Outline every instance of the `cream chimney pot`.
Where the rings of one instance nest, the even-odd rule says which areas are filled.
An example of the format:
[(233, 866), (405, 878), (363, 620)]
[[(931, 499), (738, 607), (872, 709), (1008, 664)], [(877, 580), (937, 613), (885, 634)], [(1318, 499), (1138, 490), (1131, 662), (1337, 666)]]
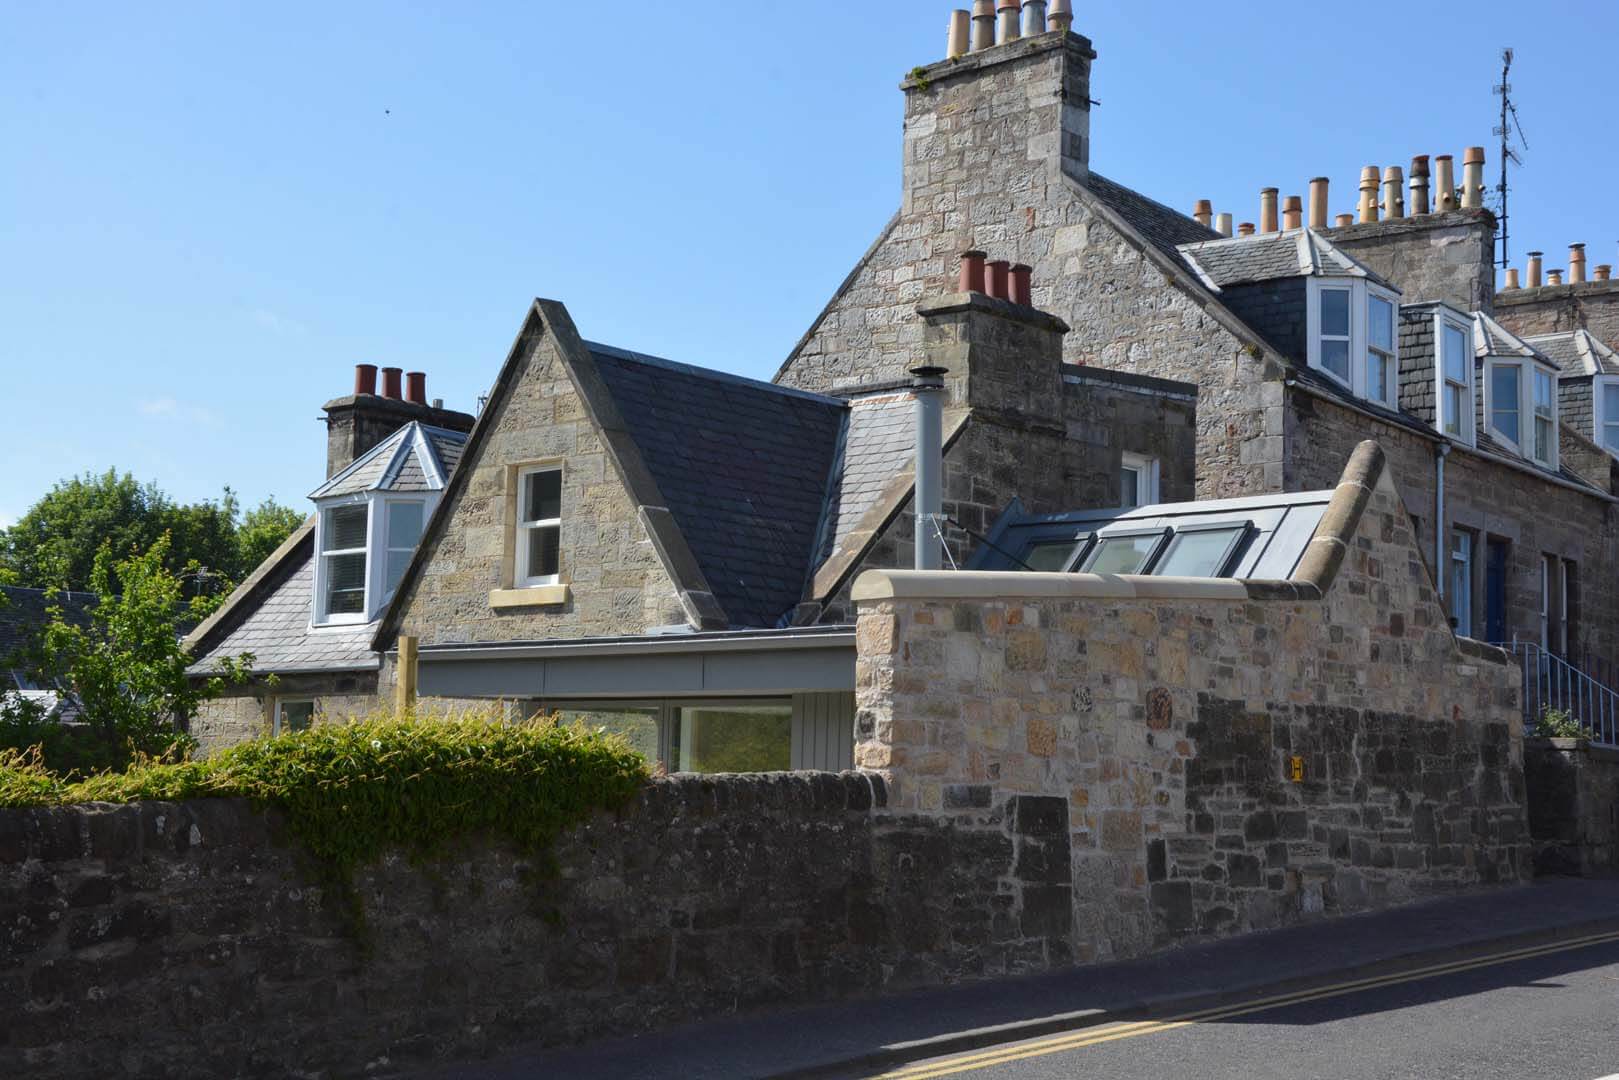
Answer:
[(954, 59), (966, 54), (970, 47), (971, 14), (967, 9), (957, 9), (951, 13), (948, 33), (947, 58)]
[(1484, 147), (1468, 147), (1464, 157), (1464, 186), (1462, 205), (1464, 209), (1478, 209), (1483, 207), (1483, 169), (1485, 161)]
[(1436, 170), (1434, 199), (1436, 212), (1443, 213), (1454, 211), (1457, 207), (1454, 179), (1454, 163), (1452, 155), (1440, 155), (1434, 158)]
[(1223, 237), (1230, 238), (1233, 234), (1233, 215), (1228, 212), (1223, 212), (1217, 215), (1216, 220), (1215, 231)]
[(1025, 0), (1023, 8), (1023, 35), (1026, 37), (1044, 35), (1048, 30), (1047, 7), (1046, 0)]
[(1390, 166), (1385, 169), (1383, 180), (1384, 197), (1383, 210), (1386, 217), (1390, 219), (1401, 219), (1405, 218), (1404, 195), (1404, 181), (1403, 170), (1398, 166)]
[(1255, 235), (1255, 225), (1250, 222), (1243, 222), (1238, 225), (1238, 235), (1243, 237)]
[(1354, 215), (1347, 213), (1337, 214), (1335, 220), (1335, 227), (1340, 228), (1346, 228), (1354, 225)]
[(1286, 197), (1283, 207), (1283, 227), (1288, 230), (1296, 230), (1302, 227), (1303, 208), (1302, 197), (1295, 195)]
[(1207, 198), (1196, 201), (1192, 215), (1194, 219), (1206, 228), (1211, 227), (1213, 217), (1212, 204)]
[(1071, 5), (1071, 0), (1051, 0), (1049, 10), (1048, 21), (1051, 30), (1066, 33), (1072, 30), (1073, 17)]
[(1548, 286), (1559, 286), (1563, 284), (1562, 275), (1562, 270), (1549, 270), (1546, 275)]
[(1363, 168), (1360, 184), (1359, 217), (1360, 223), (1374, 223), (1378, 221), (1378, 189), (1381, 172), (1378, 166), (1370, 165)]
[(974, 0), (972, 16), (971, 51), (976, 52), (992, 48), (995, 44), (995, 0)]
[(1533, 251), (1528, 253), (1528, 288), (1535, 288), (1542, 287), (1543, 252)]
[(1425, 155), (1414, 156), (1411, 162), (1409, 175), (1410, 205), (1409, 209), (1412, 216), (1424, 216), (1430, 212), (1429, 193), (1429, 158)]
[(1611, 264), (1598, 264), (1594, 269), (1594, 279), (1597, 281), (1606, 281), (1610, 280), (1612, 268)]
[(1328, 227), (1328, 207), (1329, 179), (1325, 177), (1318, 177), (1310, 180), (1309, 226), (1315, 229), (1324, 229)]
[(1520, 288), (1519, 270), (1516, 268), (1509, 268), (1506, 272), (1506, 281), (1504, 287), (1505, 290), (1515, 290)]
[(1260, 201), (1261, 205), (1260, 220), (1261, 231), (1265, 233), (1274, 233), (1278, 230), (1277, 213), (1278, 189), (1272, 187), (1262, 189)]
[(1569, 283), (1583, 283), (1586, 279), (1586, 267), (1585, 244), (1581, 243), (1570, 244), (1569, 253)]

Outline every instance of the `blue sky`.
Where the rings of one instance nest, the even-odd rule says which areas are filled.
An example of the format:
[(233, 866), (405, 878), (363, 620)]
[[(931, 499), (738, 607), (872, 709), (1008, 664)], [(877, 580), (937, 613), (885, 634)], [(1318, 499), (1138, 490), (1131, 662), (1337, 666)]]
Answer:
[[(187, 500), (214, 497), (228, 483), (250, 504), (269, 494), (297, 506), (323, 476), (321, 405), (349, 388), (357, 360), (428, 371), (430, 395), (467, 408), (492, 379), (532, 296), (564, 300), (586, 337), (767, 379), (898, 203), (902, 73), (942, 56), (950, 0), (884, 0), (883, 4), (602, 4), (531, 0), (507, 4), (7, 4), (0, 33), (0, 395), (9, 436), (0, 442), (0, 525), (17, 517), (59, 477), (116, 465)], [(1252, 219), (1263, 185), (1301, 193), (1311, 175), (1332, 177), (1334, 212), (1351, 209), (1360, 166), (1490, 144), (1500, 47), (1518, 50), (1513, 82), (1530, 145), (1512, 203), (1516, 253), (1542, 247), (1557, 266), (1569, 240), (1587, 241), (1592, 263), (1619, 261), (1613, 208), (1619, 149), (1608, 128), (1619, 4), (1471, 3), (1464, 19), (1421, 6), (1388, 9), (1401, 30), (1356, 36), (1378, 13), (1284, 2), (1081, 5), (1076, 27), (1095, 41), (1093, 166), (1179, 208), (1200, 197)]]

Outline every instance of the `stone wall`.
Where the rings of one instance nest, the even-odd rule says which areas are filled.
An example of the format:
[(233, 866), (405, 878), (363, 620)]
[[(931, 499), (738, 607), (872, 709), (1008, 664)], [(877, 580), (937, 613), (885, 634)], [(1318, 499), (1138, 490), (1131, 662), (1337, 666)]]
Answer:
[(1619, 872), (1619, 750), (1592, 746), (1584, 740), (1534, 738), (1525, 743), (1525, 765), (1529, 818), (1537, 874), (1605, 875)]
[(1586, 329), (1601, 341), (1613, 347), (1619, 347), (1619, 287), (1619, 280), (1599, 281), (1593, 280), (1581, 283), (1510, 290), (1497, 293), (1495, 317), (1508, 329), (1522, 337)]
[(1401, 290), (1403, 303), (1446, 301), (1465, 311), (1492, 311), (1495, 297), (1494, 254), (1495, 219), (1488, 210), (1458, 210), (1452, 212), (1353, 225), (1324, 232), (1333, 243)]
[(379, 707), (377, 673), (371, 672), (322, 675), (279, 675), (273, 687), (257, 680), (244, 687), (234, 687), (222, 696), (203, 703), (191, 723), (189, 732), (199, 742), (199, 753), (204, 756), (270, 734), (273, 727), (274, 706), (277, 699), (315, 700), (317, 722), (339, 720), (363, 715)]
[(280, 823), (234, 801), (0, 812), (0, 995), (10, 1021), (0, 1032), (0, 1075), (37, 1078), (359, 1075), (379, 1065), (475, 1056), (518, 1042), (561, 1043), (768, 1005), (1060, 966), (1071, 959), (1063, 800), (1019, 797), (943, 819), (888, 809), (883, 784), (864, 775), (830, 773), (671, 779), (652, 782), (624, 814), (601, 816), (561, 841), (554, 880), (504, 850), (484, 850), (420, 869), (393, 857), (359, 877), (373, 947), (367, 956), (278, 837)]
[[(1445, 530), (1435, 530), (1436, 490), (1435, 441), (1421, 434), (1295, 387), (1288, 395), (1288, 491), (1314, 490), (1332, 486), (1359, 441), (1374, 438), (1383, 448), (1409, 514), (1421, 522), (1416, 537), (1420, 555), (1431, 569), (1435, 565), (1435, 535), (1448, 539), (1452, 528), (1468, 529), (1474, 537), (1473, 590), (1474, 636), (1486, 638), (1485, 553), (1489, 538), (1508, 542), (1505, 640), (1541, 641), (1541, 561), (1548, 554), (1576, 564), (1579, 608), (1576, 649), (1609, 658), (1619, 654), (1619, 592), (1619, 524), (1612, 501), (1548, 475), (1525, 463), (1518, 465), (1463, 448), (1452, 450), (1445, 463)], [(1561, 435), (1573, 461), (1581, 457), (1576, 437), (1565, 427)]]
[(1068, 804), (1076, 955), (1083, 959), (1131, 954), (1190, 935), (1255, 930), (1306, 916), (1387, 904), (1446, 888), (1521, 879), (1527, 865), (1518, 675), (1501, 653), (1452, 636), (1411, 533), (1409, 520), (1380, 456), (1357, 453), (1293, 584), (1024, 574), (868, 574), (854, 592), (860, 604), (856, 764), (889, 776), (895, 806), (946, 820), (1017, 793), (1058, 797)]

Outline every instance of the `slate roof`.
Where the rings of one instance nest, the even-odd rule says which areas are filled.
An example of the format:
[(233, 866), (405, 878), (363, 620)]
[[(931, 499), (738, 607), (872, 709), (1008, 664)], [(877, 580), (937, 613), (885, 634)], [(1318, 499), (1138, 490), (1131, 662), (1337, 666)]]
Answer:
[(845, 401), (593, 343), (585, 343), (665, 503), (732, 626), (774, 627), (800, 602), (811, 572), (818, 531), (848, 408)]
[(413, 421), (399, 429), (312, 492), (309, 498), (316, 500), (373, 491), (416, 492), (441, 490), (458, 462), (467, 438), (465, 433), (432, 427)]
[(1619, 354), (1583, 329), (1556, 334), (1531, 336), (1523, 339), (1538, 350), (1560, 368), (1564, 377), (1582, 377), (1596, 375), (1619, 375)]
[(894, 476), (911, 466), (914, 455), (914, 399), (907, 393), (888, 393), (850, 402), (846, 431), (835, 471), (836, 479), (828, 500), (819, 557), (822, 561), (841, 549), (845, 540), (866, 513), (874, 507)]
[(1364, 278), (1391, 289), (1392, 285), (1343, 251), (1322, 235), (1307, 228), (1219, 239), (1180, 245), (1180, 253), (1206, 283), (1217, 290), (1224, 286), (1303, 276)]
[(1082, 185), (1100, 201), (1121, 217), (1144, 238), (1165, 255), (1179, 263), (1189, 272), (1196, 272), (1179, 249), (1181, 245), (1220, 239), (1220, 234), (1188, 216), (1091, 170)]
[(253, 672), (342, 671), (369, 670), (379, 667), (379, 657), (369, 647), (374, 624), (311, 627), (314, 571), (312, 530), (287, 556), (277, 570), (280, 581), (272, 582), (260, 603), (194, 662), (189, 671), (200, 675), (212, 671), (218, 659), (253, 653)]
[(36, 632), (46, 623), (48, 608), (59, 606), (68, 622), (81, 626), (89, 624), (91, 610), (97, 600), (93, 593), (72, 591), (50, 592), (40, 589), (16, 587), (0, 587), (0, 676), (0, 690), (9, 687), (9, 669), (26, 666), (19, 662), (18, 654), (32, 643)]
[(1473, 312), (1475, 356), (1481, 359), (1488, 356), (1520, 356), (1540, 360), (1558, 367), (1562, 366), (1482, 312)]

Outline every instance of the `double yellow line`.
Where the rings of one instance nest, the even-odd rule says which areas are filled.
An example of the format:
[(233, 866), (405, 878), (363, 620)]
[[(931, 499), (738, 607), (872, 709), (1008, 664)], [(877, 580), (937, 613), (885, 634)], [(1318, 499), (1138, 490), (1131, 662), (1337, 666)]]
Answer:
[(1216, 1021), (1306, 1002), (1320, 1000), (1599, 945), (1619, 941), (1619, 932), (1607, 932), (1550, 944), (1512, 950), (1467, 960), (1438, 964), (1383, 976), (1370, 977), (1307, 990), (1261, 998), (1236, 1005), (1192, 1012), (1159, 1020), (1107, 1024), (1049, 1038), (918, 1064), (882, 1074), (879, 1080), (925, 1080), (973, 1071), (1011, 1062), (1073, 1050), (1109, 1042), (1170, 1031), (1198, 1023)]

